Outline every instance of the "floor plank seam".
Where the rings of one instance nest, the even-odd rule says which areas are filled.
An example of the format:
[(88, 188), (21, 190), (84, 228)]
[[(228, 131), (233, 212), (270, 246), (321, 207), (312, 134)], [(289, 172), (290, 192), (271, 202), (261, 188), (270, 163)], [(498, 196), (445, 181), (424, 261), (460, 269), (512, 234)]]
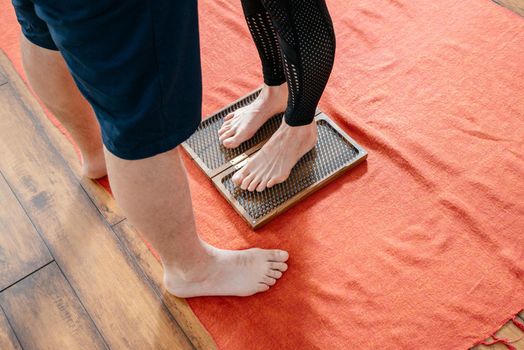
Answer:
[(13, 326), (1, 304), (0, 305), (0, 312), (2, 312), (4, 314), (6, 321), (12, 332), (21, 349), (24, 350), (23, 346), (18, 336), (13, 327)]
[(56, 265), (62, 275), (64, 279), (68, 284), (72, 291), (78, 302), (85, 312), (93, 324), (96, 330), (104, 344), (107, 349), (111, 349), (108, 343), (95, 321), (92, 317), (90, 313), (89, 313), (82, 300), (75, 289), (71, 284), (68, 277), (67, 276), (64, 272), (61, 267), (57, 261)]
[[(122, 240), (118, 234), (114, 229), (110, 226), (112, 232), (118, 241), (119, 245), (126, 255), (133, 267), (140, 275), (139, 277), (143, 278), (149, 285), (152, 289), (153, 293), (156, 295), (169, 316), (176, 324), (182, 332), (193, 349), (198, 350), (197, 349), (184, 329), (168, 307), (165, 302), (160, 291), (156, 286), (156, 284), (142, 268), (137, 260), (136, 256), (127, 246)], [(119, 223), (123, 222), (123, 221), (127, 219), (123, 218)], [(149, 250), (147, 251), (151, 254)], [(114, 226), (116, 227), (116, 223)]]
[[(8, 180), (0, 169), (0, 175), (11, 191), (14, 197), (23, 211), (29, 221), (40, 238), (51, 256), (52, 260), (47, 263), (31, 273), (31, 274), (25, 276), (24, 278), (55, 261), (55, 257), (52, 252), (48, 244), (42, 235), (40, 231), (29, 214), (25, 206), (21, 202), (19, 197)], [(23, 278), (1, 290), (0, 292), (8, 288), (19, 281), (23, 279)]]
[[(78, 295), (76, 291), (72, 286), (69, 280), (66, 275), (63, 271), (60, 265), (56, 260), (52, 250), (38, 228), (34, 223), (26, 208), (22, 203), (19, 198), (16, 192), (14, 191), (12, 186), (4, 175), (0, 169), (0, 174), (12, 192), (17, 201), (23, 210), (28, 219), (29, 220), (51, 255), (53, 260), (19, 280), (5, 288), (0, 292), (2, 292), (15, 284), (37, 272), (43, 268), (54, 262), (55, 262), (57, 266), (67, 282), (70, 286), (74, 294), (77, 298), (80, 304), (92, 322), (97, 331), (100, 335), (107, 349), (110, 349), (106, 340), (103, 336), (98, 326), (89, 313), (85, 307), (81, 299)], [(62, 157), (59, 158), (64, 162), (66, 167), (65, 170), (73, 171), (69, 166), (68, 162)], [(96, 208), (99, 215), (101, 215), (97, 207), (93, 203), (87, 194), (82, 186), (80, 186), (89, 199), (89, 202)], [(44, 130), (41, 128), (37, 130), (39, 130), (39, 135), (45, 134)], [(58, 152), (51, 142), (49, 145), (54, 151), (58, 153)], [(104, 218), (103, 221), (110, 227), (109, 223)], [(120, 240), (117, 241), (121, 244)], [(114, 235), (114, 231), (110, 230), (112, 231)], [(187, 337), (185, 333), (183, 334)]]
[(120, 224), (126, 220), (126, 218), (124, 218), (115, 223), (111, 225), (111, 227), (112, 229)]
[[(109, 221), (95, 202), (95, 201), (91, 196), (89, 192), (81, 181), (78, 180), (78, 177), (77, 181), (80, 186), (87, 197), (91, 203), (96, 209), (97, 212), (99, 216), (106, 225), (110, 228), (118, 223), (112, 225)], [(74, 173), (68, 162), (65, 158), (62, 157), (67, 166), (71, 171), (73, 173)], [(119, 223), (124, 220), (126, 219), (124, 218), (117, 222)]]
[(5, 291), (11, 287), (29, 277), (38, 272), (47, 266), (56, 261), (54, 259), (52, 260), (40, 267), (28, 274), (12, 283), (4, 288), (0, 290), (0, 294), (1, 293)]
[[(89, 193), (89, 192), (86, 187), (79, 178), (78, 180), (78, 184), (79, 183), (83, 191), (87, 196), (92, 203), (93, 203), (96, 208), (98, 213), (102, 216), (105, 221), (107, 221), (107, 220), (103, 214), (100, 209), (96, 204), (94, 200)], [(64, 158), (65, 163), (66, 163), (73, 173), (74, 173), (70, 165), (69, 164), (68, 160)], [(112, 225), (108, 222), (110, 225), (110, 226)]]
[[(96, 196), (95, 194), (90, 192), (87, 187), (82, 181), (77, 178), (77, 180), (85, 193), (96, 208), (99, 213), (102, 217), (105, 222), (107, 222), (110, 227), (114, 226), (126, 219), (125, 217), (121, 219), (114, 223), (111, 223), (108, 217), (106, 217), (97, 203), (95, 202)], [(69, 165), (69, 161), (63, 157), (62, 157), (66, 163), (73, 173), (74, 173), (73, 168)], [(98, 186), (103, 187), (94, 181), (96, 180), (88, 180), (95, 182), (94, 186)], [(106, 191), (105, 189), (102, 190)]]

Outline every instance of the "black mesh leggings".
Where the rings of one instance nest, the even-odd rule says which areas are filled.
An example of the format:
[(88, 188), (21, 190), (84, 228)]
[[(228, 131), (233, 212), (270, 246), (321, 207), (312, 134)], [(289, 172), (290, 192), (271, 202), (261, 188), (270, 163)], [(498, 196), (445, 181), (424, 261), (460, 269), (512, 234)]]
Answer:
[(288, 104), (285, 114), (286, 123), (292, 126), (306, 125), (312, 122), (318, 103), (326, 85), (333, 66), (335, 51), (335, 36), (331, 19), (324, 0), (241, 0), (247, 23), (260, 56), (263, 71), (264, 81), (269, 86), (279, 85), (287, 81), (289, 93)]

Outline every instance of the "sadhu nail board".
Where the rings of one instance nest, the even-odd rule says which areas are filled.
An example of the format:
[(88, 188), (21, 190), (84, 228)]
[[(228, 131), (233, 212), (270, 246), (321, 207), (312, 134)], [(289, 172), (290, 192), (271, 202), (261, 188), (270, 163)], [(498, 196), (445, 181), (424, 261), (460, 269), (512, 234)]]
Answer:
[(315, 119), (318, 130), (318, 140), (316, 146), (309, 152), (303, 156), (293, 168), (287, 180), (261, 192), (243, 190), (233, 184), (231, 178), (236, 171), (246, 164), (248, 158), (258, 151), (278, 128), (282, 120), (283, 113), (276, 115), (267, 121), (252, 138), (246, 141), (236, 148), (230, 149), (223, 147), (219, 140), (218, 131), (223, 123), (223, 118), (229, 113), (254, 101), (260, 92), (260, 88), (230, 104), (204, 120), (193, 135), (181, 145), (191, 157), (211, 180), (217, 189), (250, 226), (255, 229), (260, 227), (304, 198), (322, 187), (367, 158), (367, 152), (350, 137), (326, 115), (318, 109)]

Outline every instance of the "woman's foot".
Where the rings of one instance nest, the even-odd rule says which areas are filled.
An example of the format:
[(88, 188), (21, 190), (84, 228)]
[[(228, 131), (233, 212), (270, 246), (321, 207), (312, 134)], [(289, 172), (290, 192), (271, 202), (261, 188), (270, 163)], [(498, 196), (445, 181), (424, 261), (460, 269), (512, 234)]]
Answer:
[(173, 295), (184, 298), (203, 296), (249, 296), (259, 292), (267, 291), (281, 277), (283, 272), (287, 270), (287, 266), (285, 262), (288, 258), (288, 252), (281, 250), (273, 250), (254, 248), (243, 250), (226, 250), (217, 248), (205, 243), (208, 258), (198, 266), (192, 266), (190, 272), (178, 273), (165, 270), (164, 277), (164, 283), (167, 290)]
[(291, 170), (301, 157), (313, 148), (317, 141), (317, 127), (314, 121), (308, 125), (293, 127), (283, 121), (280, 127), (260, 150), (247, 161), (246, 165), (236, 172), (233, 176), (232, 181), (238, 186), (245, 190), (254, 191), (262, 191), (286, 180), (290, 174)]
[(221, 143), (227, 148), (233, 148), (237, 147), (243, 142), (251, 138), (262, 125), (269, 119), (275, 115), (284, 112), (287, 106), (288, 93), (287, 82), (277, 86), (270, 86), (264, 85), (261, 92), (251, 104), (240, 108), (229, 114), (224, 119), (224, 123), (219, 131), (219, 138)]
[(96, 154), (90, 155), (82, 156), (82, 168), (83, 176), (92, 179), (96, 179), (101, 178), (107, 175), (106, 165), (103, 151), (102, 150), (99, 152), (94, 153)]

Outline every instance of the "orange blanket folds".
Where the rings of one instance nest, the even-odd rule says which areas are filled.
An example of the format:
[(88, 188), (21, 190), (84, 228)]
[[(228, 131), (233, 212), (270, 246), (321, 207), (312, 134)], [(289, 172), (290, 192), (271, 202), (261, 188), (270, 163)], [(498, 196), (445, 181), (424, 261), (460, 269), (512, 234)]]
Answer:
[[(290, 269), (271, 291), (250, 298), (212, 297), (189, 300), (190, 305), (222, 349), (464, 349), (485, 338), (524, 306), (524, 19), (486, 0), (442, 1), (379, 0), (328, 0), (337, 35), (337, 51), (334, 72), (319, 106), (371, 153), (367, 161), (255, 233), (250, 230), (196, 167), (187, 159), (199, 233), (211, 243), (223, 248), (280, 247), (290, 251)], [(242, 16), (239, 0), (200, 0), (200, 12), (204, 85), (204, 111), (206, 115), (261, 84), (258, 58)], [(21, 72), (17, 26), (8, 0), (0, 0), (0, 44)]]

